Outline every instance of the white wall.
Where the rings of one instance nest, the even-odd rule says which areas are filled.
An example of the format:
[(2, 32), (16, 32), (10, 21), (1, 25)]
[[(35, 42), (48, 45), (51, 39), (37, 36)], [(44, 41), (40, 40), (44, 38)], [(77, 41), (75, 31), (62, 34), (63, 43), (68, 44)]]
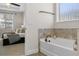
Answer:
[(14, 23), (14, 29), (20, 28), (21, 26), (22, 24), (23, 26), (24, 18), (24, 13), (17, 13), (15, 14)]
[(44, 11), (53, 12), (53, 4), (49, 3), (51, 4), (47, 3), (40, 3), (42, 4), (38, 3), (28, 3), (26, 6), (25, 15), (24, 20), (25, 18), (24, 22), (25, 20), (26, 29), (27, 27), (26, 32), (26, 38), (25, 43), (26, 41), (25, 45), (25, 49), (26, 55), (27, 55), (38, 52), (38, 29), (41, 28), (53, 28), (53, 19), (54, 21), (53, 17), (54, 19), (53, 15), (41, 13), (38, 12), (40, 11)]

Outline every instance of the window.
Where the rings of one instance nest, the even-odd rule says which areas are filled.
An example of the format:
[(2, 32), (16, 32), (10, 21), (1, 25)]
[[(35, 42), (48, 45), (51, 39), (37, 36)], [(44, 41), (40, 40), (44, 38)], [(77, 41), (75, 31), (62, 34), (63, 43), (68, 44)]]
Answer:
[(13, 28), (13, 20), (14, 16), (13, 18), (14, 14), (6, 13), (0, 13), (0, 28), (3, 29), (8, 29), (12, 30)]
[(79, 7), (79, 3), (59, 3), (57, 6), (57, 11), (58, 9), (57, 14), (57, 18), (58, 16), (57, 21), (57, 22), (70, 21), (75, 20), (79, 20), (79, 9), (78, 5)]

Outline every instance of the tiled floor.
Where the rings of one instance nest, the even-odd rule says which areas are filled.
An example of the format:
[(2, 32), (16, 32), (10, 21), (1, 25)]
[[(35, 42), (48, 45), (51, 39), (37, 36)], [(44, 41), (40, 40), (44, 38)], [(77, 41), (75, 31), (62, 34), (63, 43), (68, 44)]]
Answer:
[(0, 56), (24, 56), (25, 54), (25, 44), (23, 43), (11, 45), (5, 46), (2, 45), (2, 41), (0, 39)]
[(46, 55), (40, 52), (38, 53), (37, 53), (29, 55), (30, 56), (46, 56)]

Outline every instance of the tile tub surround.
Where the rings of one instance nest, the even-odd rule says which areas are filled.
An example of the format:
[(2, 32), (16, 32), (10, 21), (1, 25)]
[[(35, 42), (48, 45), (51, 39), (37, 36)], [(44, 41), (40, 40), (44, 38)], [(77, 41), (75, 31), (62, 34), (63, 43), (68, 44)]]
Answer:
[(51, 35), (51, 37), (54, 37), (54, 35), (57, 37), (69, 39), (77, 39), (77, 29), (39, 29), (39, 38), (45, 38), (47, 35)]
[(40, 29), (38, 30), (39, 38), (44, 38), (48, 35), (51, 35), (53, 38), (54, 32), (54, 30), (52, 29)]

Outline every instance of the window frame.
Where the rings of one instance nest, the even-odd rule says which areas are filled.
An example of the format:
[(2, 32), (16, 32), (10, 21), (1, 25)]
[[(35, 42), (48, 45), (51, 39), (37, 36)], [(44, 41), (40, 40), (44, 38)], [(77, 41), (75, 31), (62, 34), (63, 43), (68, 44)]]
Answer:
[(55, 15), (56, 19), (55, 23), (56, 21), (56, 23), (60, 22), (64, 22), (75, 21), (79, 21), (77, 20), (65, 20), (61, 21), (60, 18), (60, 4), (62, 3), (56, 3), (56, 12), (55, 10), (56, 16)]
[[(6, 15), (11, 14), (12, 17), (10, 21), (13, 21), (11, 22), (12, 24), (8, 26), (11, 26), (10, 30), (13, 30), (14, 25), (13, 27), (14, 21), (13, 22), (14, 16), (14, 14), (12, 13), (2, 13), (1, 11), (1, 14), (3, 14), (3, 17), (5, 25), (3, 28), (0, 29), (7, 29), (6, 25), (9, 25), (5, 23), (8, 23), (9, 20), (5, 17)], [(1, 25), (0, 24), (0, 26), (1, 26)]]

